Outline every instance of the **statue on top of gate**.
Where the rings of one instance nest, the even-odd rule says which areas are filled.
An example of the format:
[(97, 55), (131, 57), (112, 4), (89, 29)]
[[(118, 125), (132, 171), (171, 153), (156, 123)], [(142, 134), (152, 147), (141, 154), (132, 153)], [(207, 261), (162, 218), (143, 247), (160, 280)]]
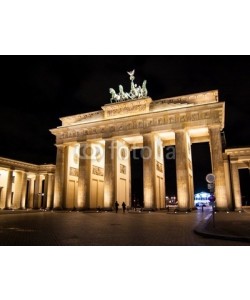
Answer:
[(134, 73), (135, 75), (135, 70), (134, 70), (130, 72), (127, 72), (130, 77), (131, 84), (131, 88), (129, 93), (125, 92), (124, 93), (124, 89), (122, 85), (119, 85), (119, 93), (117, 94), (115, 90), (112, 88), (111, 87), (109, 91), (111, 95), (110, 103), (111, 102), (120, 102), (130, 100), (134, 100), (138, 99), (147, 98), (148, 94), (147, 88), (146, 86), (147, 82), (148, 81), (144, 80), (142, 86), (136, 86), (138, 85), (134, 83), (135, 78)]

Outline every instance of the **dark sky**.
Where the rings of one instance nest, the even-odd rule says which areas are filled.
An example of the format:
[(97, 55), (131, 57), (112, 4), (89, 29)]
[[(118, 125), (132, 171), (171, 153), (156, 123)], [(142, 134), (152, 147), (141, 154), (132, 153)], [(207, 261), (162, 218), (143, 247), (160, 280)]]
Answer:
[(153, 100), (215, 89), (219, 90), (220, 100), (226, 102), (226, 117), (225, 132), (228, 147), (250, 145), (249, 115), (250, 109), (250, 57), (238, 56), (1, 56), (1, 93), (0, 126), (1, 139), (0, 156), (2, 156), (34, 163), (55, 163), (55, 156), (54, 137), (50, 134), (49, 129), (60, 125), (59, 117), (97, 110), (110, 100), (109, 87), (117, 88), (120, 83), (129, 89), (129, 79), (126, 71), (136, 69), (136, 82), (141, 83), (143, 79), (147, 79), (149, 94)]

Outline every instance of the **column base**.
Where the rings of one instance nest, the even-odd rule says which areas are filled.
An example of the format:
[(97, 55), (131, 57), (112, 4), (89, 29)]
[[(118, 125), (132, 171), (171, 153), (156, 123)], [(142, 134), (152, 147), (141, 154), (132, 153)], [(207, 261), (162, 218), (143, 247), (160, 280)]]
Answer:
[(136, 210), (140, 211), (138, 210), (145, 211), (156, 211), (156, 209), (152, 207), (150, 209), (149, 207), (143, 208), (138, 208), (137, 206)]
[(111, 207), (105, 207), (100, 209), (103, 211), (110, 211), (108, 212), (115, 210)]
[(76, 207), (72, 210), (75, 211), (83, 211), (88, 209), (86, 208), (80, 207)]
[(5, 208), (2, 209), (4, 210), (11, 210), (13, 209), (9, 207), (5, 207)]
[(235, 212), (239, 212), (243, 210), (242, 208), (235, 208), (234, 210)]
[(229, 208), (221, 208), (215, 207), (215, 209), (214, 207), (215, 211), (220, 212), (224, 212), (229, 211)]
[(55, 206), (52, 210), (56, 211), (60, 211), (64, 209), (60, 206), (56, 207)]
[(193, 210), (190, 208), (179, 208), (179, 206), (176, 210), (178, 211), (176, 212), (190, 212)]

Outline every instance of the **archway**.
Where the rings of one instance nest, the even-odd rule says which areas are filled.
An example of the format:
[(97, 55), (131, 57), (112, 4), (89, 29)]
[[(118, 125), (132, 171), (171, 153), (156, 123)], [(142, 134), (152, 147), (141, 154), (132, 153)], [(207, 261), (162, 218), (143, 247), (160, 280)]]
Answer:
[(141, 149), (134, 149), (130, 151), (131, 167), (131, 200), (130, 207), (136, 209), (142, 207), (143, 207), (143, 160), (141, 154)]
[(249, 186), (250, 178), (250, 170), (245, 168), (246, 169), (239, 169), (240, 186), (241, 192), (241, 196), (242, 206), (249, 206), (250, 204), (250, 190)]

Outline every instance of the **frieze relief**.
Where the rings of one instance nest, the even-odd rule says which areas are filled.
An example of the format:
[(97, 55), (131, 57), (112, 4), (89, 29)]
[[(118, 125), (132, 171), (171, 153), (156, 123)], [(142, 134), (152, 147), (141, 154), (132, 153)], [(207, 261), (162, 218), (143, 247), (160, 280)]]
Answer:
[(127, 106), (123, 108), (112, 109), (112, 110), (107, 111), (107, 115), (105, 116), (110, 117), (120, 115), (127, 114), (125, 115), (133, 113), (143, 112), (145, 111), (147, 107), (145, 103), (144, 105), (141, 105)]
[(157, 161), (156, 162), (156, 170), (162, 173), (163, 173), (163, 164)]
[(90, 135), (94, 135), (106, 133), (110, 133), (129, 130), (139, 129), (143, 129), (155, 126), (168, 125), (188, 122), (192, 122), (211, 119), (215, 122), (222, 122), (222, 114), (220, 110), (202, 110), (204, 111), (182, 113), (176, 114), (168, 114), (162, 115), (158, 117), (152, 118), (141, 118), (140, 120), (136, 120), (125, 122), (121, 122), (117, 121), (114, 125), (107, 125), (105, 128), (103, 125), (81, 129), (74, 130), (62, 133), (57, 137), (60, 139), (71, 139), (80, 138), (84, 136)]
[(126, 175), (126, 166), (122, 164), (120, 164), (120, 173)]
[(71, 167), (70, 167), (69, 171), (69, 175), (72, 176), (78, 177), (79, 173), (79, 170), (77, 168)]
[(100, 167), (96, 166), (92, 166), (92, 174), (95, 175), (100, 176), (104, 176), (104, 169)]

